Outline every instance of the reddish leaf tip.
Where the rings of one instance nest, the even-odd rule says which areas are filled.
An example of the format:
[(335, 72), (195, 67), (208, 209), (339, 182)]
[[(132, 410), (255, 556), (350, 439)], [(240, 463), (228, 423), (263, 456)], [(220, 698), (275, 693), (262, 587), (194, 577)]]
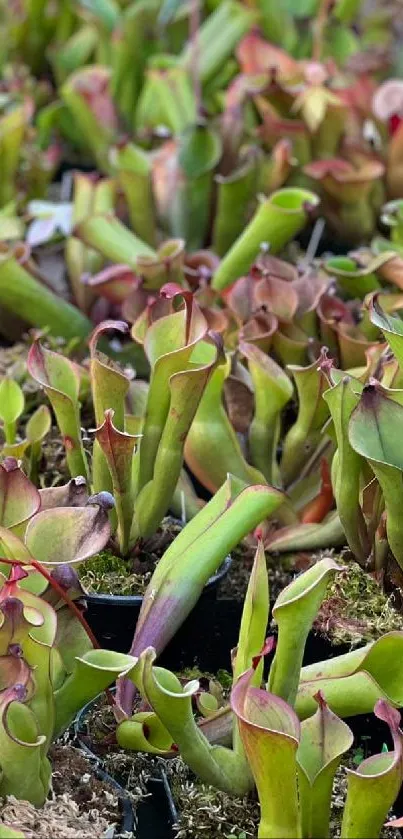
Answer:
[(397, 731), (400, 728), (401, 718), (400, 712), (384, 699), (379, 699), (376, 703), (374, 709), (375, 716), (387, 724), (391, 730), (392, 733)]
[(12, 472), (18, 469), (19, 467), (18, 460), (13, 457), (9, 456), (5, 458), (1, 464), (1, 467), (7, 472)]
[(326, 708), (327, 708), (327, 703), (323, 694), (321, 690), (318, 691), (318, 692), (314, 694), (314, 697), (313, 697), (318, 704), (319, 706), (322, 710)]
[(252, 666), (254, 670), (256, 670), (263, 657), (270, 654), (276, 647), (276, 640), (274, 636), (269, 636), (266, 640), (262, 649), (259, 654), (252, 658)]

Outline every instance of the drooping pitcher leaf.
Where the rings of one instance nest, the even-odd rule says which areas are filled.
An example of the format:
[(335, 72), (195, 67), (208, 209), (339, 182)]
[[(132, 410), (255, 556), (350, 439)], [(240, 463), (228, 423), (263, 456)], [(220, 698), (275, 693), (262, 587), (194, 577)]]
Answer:
[(387, 392), (379, 383), (373, 382), (364, 387), (359, 404), (352, 414), (349, 426), (349, 439), (353, 448), (363, 456), (382, 464), (392, 466), (403, 471), (403, 453), (399, 444), (399, 439), (396, 429), (400, 427), (403, 417), (403, 406), (388, 397)]
[(129, 655), (101, 649), (93, 649), (76, 659), (74, 669), (54, 695), (56, 715), (54, 733), (54, 737), (58, 736), (68, 727), (78, 710), (113, 683), (121, 674), (128, 674), (136, 665), (136, 660)]
[(116, 734), (118, 745), (122, 748), (150, 754), (165, 755), (169, 754), (172, 749), (172, 738), (168, 731), (157, 716), (152, 710), (147, 712), (137, 712), (129, 720), (124, 720), (118, 724)]
[(25, 537), (25, 544), (34, 558), (45, 565), (56, 565), (60, 563), (77, 563), (101, 551), (107, 543), (110, 537), (110, 526), (107, 513), (101, 506), (90, 504), (84, 507), (56, 508), (45, 510), (39, 513), (29, 522)]
[(86, 480), (82, 475), (70, 480), (67, 484), (55, 487), (50, 487), (39, 490), (41, 502), (41, 511), (56, 507), (81, 507), (85, 506), (88, 500), (88, 492)]
[(339, 716), (346, 717), (364, 713), (370, 713), (378, 699), (385, 699), (396, 707), (400, 707), (403, 700), (402, 682), (403, 676), (402, 658), (403, 646), (403, 632), (389, 632), (377, 640), (357, 650), (302, 668), (295, 709), (302, 720), (314, 713), (316, 709), (315, 695), (320, 691), (331, 709)]
[[(183, 759), (203, 781), (225, 791), (243, 795), (250, 790), (252, 782), (245, 759), (237, 755), (231, 750), (221, 746), (211, 746), (197, 725), (193, 715), (192, 698), (200, 688), (197, 680), (190, 681), (183, 686), (176, 676), (164, 668), (153, 666), (156, 656), (153, 648), (146, 648), (141, 655), (138, 666), (132, 671), (130, 677), (139, 689), (176, 745)], [(122, 734), (127, 735), (129, 731), (127, 725)], [(137, 732), (133, 730), (133, 735), (137, 737)]]
[(18, 789), (18, 795), (29, 800), (37, 806), (41, 806), (46, 798), (47, 788), (42, 778), (42, 764), (44, 759), (47, 763), (47, 757), (43, 758), (43, 748), (46, 737), (39, 733), (35, 716), (29, 707), (23, 703), (27, 693), (27, 688), (20, 683), (2, 692), (0, 702), (0, 711), (3, 723), (0, 727), (1, 757), (2, 776), (0, 786), (1, 796), (13, 795)]

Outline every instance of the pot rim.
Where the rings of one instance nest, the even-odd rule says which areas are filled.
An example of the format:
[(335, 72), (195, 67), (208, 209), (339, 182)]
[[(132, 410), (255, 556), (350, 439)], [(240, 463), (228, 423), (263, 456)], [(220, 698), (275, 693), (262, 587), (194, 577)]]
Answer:
[[(122, 595), (95, 593), (89, 593), (85, 592), (84, 597), (88, 604), (97, 605), (108, 605), (116, 607), (120, 606), (127, 607), (132, 606), (136, 603), (141, 604), (143, 600), (143, 595)], [(224, 560), (218, 569), (208, 580), (203, 589), (203, 591), (214, 589), (224, 578), (228, 572), (232, 564), (232, 558), (230, 553)]]

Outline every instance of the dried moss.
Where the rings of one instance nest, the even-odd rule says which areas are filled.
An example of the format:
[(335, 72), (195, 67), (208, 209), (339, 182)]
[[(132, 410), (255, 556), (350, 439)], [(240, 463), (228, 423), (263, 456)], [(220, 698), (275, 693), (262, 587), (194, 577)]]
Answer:
[[(210, 839), (255, 839), (260, 817), (260, 808), (256, 796), (252, 794), (241, 798), (234, 797), (203, 784), (196, 780), (188, 768), (178, 758), (168, 762), (165, 766), (179, 815), (178, 823), (173, 828), (175, 839), (199, 839), (203, 837)], [(347, 779), (345, 768), (341, 767), (336, 774), (333, 787), (330, 829), (331, 839), (339, 839), (347, 786)], [(381, 839), (395, 839), (400, 835), (400, 831), (390, 828), (384, 828), (380, 835)], [(355, 768), (353, 759), (349, 757), (344, 766)]]
[(402, 629), (402, 617), (393, 606), (391, 598), (385, 594), (372, 576), (366, 572), (354, 561), (343, 556), (336, 557), (346, 566), (346, 570), (340, 573), (329, 583), (327, 593), (314, 627), (327, 636), (335, 644), (349, 644), (355, 646), (361, 643), (377, 639), (383, 634), (390, 631)]

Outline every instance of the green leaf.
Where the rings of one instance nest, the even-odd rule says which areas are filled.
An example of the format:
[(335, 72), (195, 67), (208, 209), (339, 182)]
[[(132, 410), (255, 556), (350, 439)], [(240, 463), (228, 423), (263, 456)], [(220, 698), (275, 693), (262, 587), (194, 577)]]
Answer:
[(239, 441), (223, 405), (223, 396), (224, 384), (230, 370), (229, 357), (226, 365), (219, 366), (214, 372), (205, 390), (187, 437), (185, 448), (185, 457), (186, 463), (199, 482), (211, 492), (216, 492), (225, 481), (229, 472), (247, 483), (264, 482), (263, 474), (248, 464), (243, 455)]
[(322, 661), (302, 668), (296, 704), (296, 710), (300, 718), (304, 719), (316, 711), (315, 695), (320, 690), (331, 709), (339, 716), (346, 717), (371, 712), (378, 699), (386, 699), (397, 708), (403, 703), (403, 632), (389, 632), (377, 640), (357, 650)]
[(359, 382), (353, 382), (350, 377), (344, 376), (337, 384), (323, 393), (323, 397), (329, 407), (336, 435), (338, 448), (332, 465), (333, 489), (337, 507), (337, 511), (349, 545), (359, 561), (363, 562), (367, 559), (370, 549), (367, 528), (360, 503), (360, 478), (363, 466), (363, 459), (355, 450), (350, 443), (348, 434), (350, 418), (359, 401), (359, 394), (356, 389), (361, 390)]
[(44, 389), (54, 411), (66, 451), (66, 457), (72, 477), (83, 475), (88, 478), (87, 462), (81, 438), (79, 393), (80, 387), (80, 378), (77, 365), (61, 355), (50, 350), (44, 348), (38, 343), (33, 343), (28, 355), (27, 366), (30, 374)]
[(27, 439), (31, 445), (35, 443), (40, 443), (50, 430), (51, 426), (51, 414), (48, 407), (45, 405), (40, 405), (30, 417), (25, 428), (25, 432)]
[(353, 743), (353, 735), (349, 727), (330, 710), (320, 693), (315, 697), (319, 707), (314, 715), (302, 722), (301, 729), (301, 737), (297, 754), (300, 805), (303, 835), (307, 836), (330, 837), (330, 812), (333, 782), (343, 754), (350, 749)]
[(269, 198), (262, 200), (253, 217), (245, 229), (222, 260), (212, 282), (212, 287), (219, 291), (225, 288), (247, 272), (258, 255), (262, 245), (267, 242), (270, 246), (270, 253), (278, 253), (291, 238), (306, 224), (308, 217), (308, 208), (316, 206), (319, 200), (315, 194), (306, 190), (290, 188), (284, 188), (272, 194)]
[(241, 234), (249, 220), (252, 210), (256, 207), (259, 178), (261, 174), (262, 162), (261, 153), (256, 147), (252, 147), (239, 167), (233, 172), (225, 176), (220, 174), (216, 176), (215, 180), (217, 185), (217, 205), (212, 236), (214, 252), (221, 257), (226, 253)]
[(83, 507), (77, 507), (55, 508), (42, 511), (32, 518), (27, 527), (25, 538), (25, 544), (34, 558), (45, 565), (57, 565), (61, 563), (74, 563), (81, 562), (85, 559), (98, 553), (104, 548), (110, 537), (110, 526), (107, 513), (104, 509), (96, 505), (90, 505)]
[(126, 198), (131, 224), (135, 234), (152, 248), (156, 246), (156, 225), (154, 201), (152, 186), (152, 166), (150, 158), (140, 147), (128, 142), (124, 145), (120, 144), (113, 150), (112, 155), (113, 162), (116, 169), (118, 181)]
[(4, 691), (0, 705), (2, 724), (0, 728), (0, 742), (2, 775), (0, 783), (0, 792), (2, 796), (15, 794), (39, 807), (43, 805), (49, 790), (42, 779), (42, 764), (44, 760), (47, 764), (47, 758), (43, 756), (43, 748), (46, 738), (39, 733), (38, 726), (35, 716), (29, 707), (18, 700), (19, 695), (17, 686)]
[(379, 303), (380, 296), (374, 295), (369, 302), (369, 310), (371, 322), (383, 331), (395, 356), (399, 362), (401, 369), (403, 366), (403, 322), (399, 317), (390, 315), (383, 311)]
[[(203, 84), (213, 78), (233, 52), (236, 45), (247, 32), (256, 20), (256, 13), (235, 0), (226, 0), (220, 2), (215, 11), (206, 18), (199, 30), (198, 37), (199, 64), (198, 69), (200, 79)], [(180, 57), (181, 64), (186, 67), (190, 67), (193, 59), (194, 44), (190, 40), (186, 45)]]
[(231, 693), (231, 705), (238, 722), (240, 734), (257, 789), (261, 812), (258, 834), (259, 839), (277, 839), (281, 837), (292, 839), (302, 836), (298, 803), (296, 755), (300, 736), (300, 723), (291, 706), (282, 699), (264, 690), (250, 686), (255, 672), (251, 669), (240, 676)]
[(254, 386), (255, 410), (249, 433), (249, 444), (252, 464), (263, 473), (269, 484), (279, 485), (279, 477), (277, 463), (277, 447), (280, 435), (280, 415), (282, 410), (292, 397), (293, 391), (292, 383), (287, 375), (268, 355), (252, 344), (241, 340), (239, 345), (240, 353), (246, 357)]
[(276, 531), (266, 539), (266, 547), (269, 552), (273, 553), (277, 552), (286, 553), (297, 551), (314, 551), (331, 547), (342, 547), (345, 543), (345, 537), (344, 530), (337, 511), (331, 511), (322, 522), (315, 524), (300, 524), (284, 527)]
[[(90, 373), (92, 397), (96, 422), (99, 427), (103, 425), (106, 411), (113, 409), (114, 415), (114, 425), (117, 430), (123, 433), (125, 429), (125, 399), (129, 390), (130, 380), (117, 365), (107, 356), (98, 350), (97, 345), (99, 338), (109, 331), (114, 330), (123, 334), (127, 333), (128, 327), (124, 321), (102, 321), (94, 330), (89, 341), (91, 358), (90, 363)], [(92, 476), (94, 493), (113, 489), (113, 480), (105, 454), (100, 450), (99, 440), (95, 439), (93, 449)], [(123, 522), (121, 518), (120, 523), (120, 536), (125, 542)], [(120, 503), (116, 506), (117, 512), (121, 515)], [(126, 527), (130, 528), (130, 524), (126, 521)], [(127, 466), (131, 468), (131, 461)]]
[(286, 487), (298, 477), (301, 469), (308, 461), (322, 438), (322, 429), (329, 413), (328, 407), (322, 396), (328, 383), (320, 364), (321, 357), (306, 367), (290, 365), (288, 368), (293, 376), (296, 387), (298, 400), (298, 414), (295, 422), (286, 435), (283, 442), (283, 452), (281, 460), (280, 471), (284, 483)]
[(15, 459), (10, 457), (5, 459), (0, 465), (0, 522), (2, 526), (12, 529), (21, 529), (21, 525), (25, 525), (40, 508), (40, 496), (38, 491), (25, 475)]
[(347, 769), (348, 779), (347, 793), (341, 829), (341, 838), (346, 839), (369, 839), (379, 836), (390, 808), (394, 803), (401, 787), (403, 771), (403, 736), (400, 726), (400, 713), (394, 709), (384, 700), (379, 700), (376, 704), (374, 714), (388, 725), (393, 739), (394, 748), (392, 752), (384, 752), (364, 760), (356, 770)]
[(401, 512), (403, 500), (403, 458), (399, 443), (399, 436), (396, 431), (403, 419), (403, 406), (394, 400), (403, 398), (403, 392), (384, 389), (377, 381), (364, 388), (360, 401), (351, 416), (349, 428), (349, 441), (354, 450), (368, 459), (382, 490), (387, 514), (386, 526), (389, 545), (398, 563), (403, 567), (403, 537), (401, 525)]
[(332, 276), (337, 277), (338, 285), (349, 298), (358, 298), (363, 300), (366, 294), (373, 292), (381, 287), (375, 273), (368, 266), (363, 269), (359, 267), (354, 259), (346, 256), (337, 256), (329, 258), (325, 261), (324, 266), (325, 271)]
[(251, 667), (253, 657), (257, 656), (263, 647), (265, 639), (269, 612), (269, 587), (263, 543), (259, 542), (256, 552), (245, 598), (244, 603), (235, 660), (233, 664), (233, 678), (234, 684), (240, 675)]
[(278, 625), (278, 640), (275, 657), (270, 672), (268, 687), (271, 692), (281, 697), (290, 704), (294, 705), (297, 693), (306, 639), (324, 597), (330, 577), (342, 569), (331, 557), (320, 561), (300, 575), (281, 592), (276, 601), (273, 608), (273, 617)]
[(15, 442), (16, 423), (22, 414), (24, 410), (25, 401), (23, 392), (18, 383), (12, 379), (5, 377), (0, 384), (0, 418), (4, 425), (6, 439), (7, 443), (11, 444)]
[(117, 217), (110, 213), (92, 215), (80, 222), (74, 229), (74, 234), (89, 247), (94, 248), (107, 259), (120, 264), (124, 263), (136, 270), (138, 256), (143, 255), (155, 256), (155, 251), (135, 235), (119, 221)]
[(189, 293), (173, 291), (173, 296), (185, 296), (185, 304), (183, 308), (155, 321), (146, 332), (144, 347), (151, 369), (146, 413), (138, 453), (135, 489), (137, 501), (131, 536), (132, 543), (140, 536), (151, 535), (168, 508), (178, 480), (183, 463), (183, 449), (188, 432), (201, 398), (219, 358), (219, 354), (215, 344), (205, 340), (207, 333), (207, 321)]
[[(149, 646), (153, 646), (159, 654), (181, 625), (197, 601), (207, 580), (218, 569), (230, 550), (236, 545), (255, 527), (280, 506), (284, 498), (282, 493), (266, 486), (249, 486), (229, 475), (226, 482), (215, 495), (185, 527), (164, 554), (155, 570), (145, 594), (131, 649), (132, 654), (136, 655)], [(120, 684), (117, 695), (119, 704), (130, 714), (132, 692), (125, 693), (124, 687)]]
[(118, 523), (119, 550), (124, 557), (127, 553), (129, 544), (129, 538), (134, 512), (134, 493), (132, 483), (132, 462), (134, 449), (140, 435), (132, 435), (119, 431), (114, 424), (114, 410), (105, 410), (105, 418), (103, 423), (96, 431), (96, 439), (105, 458), (108, 466), (112, 482), (113, 493), (115, 500)]
[(158, 20), (159, 25), (163, 27), (170, 23), (175, 16), (178, 10), (185, 4), (185, 0), (163, 0), (159, 13)]

